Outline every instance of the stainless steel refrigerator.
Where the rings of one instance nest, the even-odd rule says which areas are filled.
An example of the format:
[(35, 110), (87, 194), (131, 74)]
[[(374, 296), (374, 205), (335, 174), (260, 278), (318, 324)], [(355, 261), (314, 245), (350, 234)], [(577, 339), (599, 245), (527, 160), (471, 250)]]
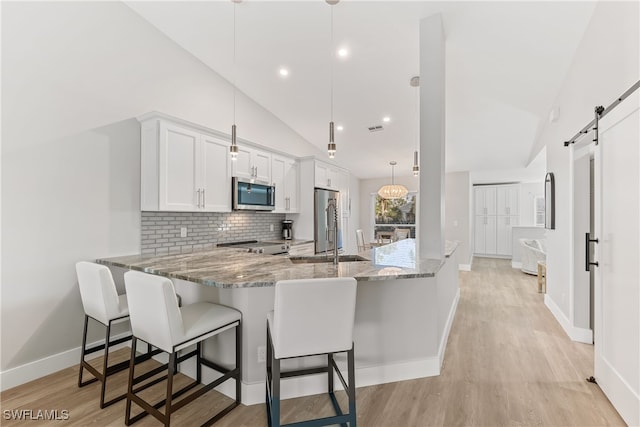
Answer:
[[(325, 253), (328, 248), (330, 252), (334, 245), (334, 228), (337, 227), (338, 233), (338, 248), (342, 249), (342, 233), (340, 217), (340, 208), (338, 204), (340, 199), (338, 191), (334, 191), (321, 189), (315, 189), (315, 224), (314, 228), (315, 232), (314, 236), (315, 244), (315, 253)], [(329, 207), (330, 200), (335, 200), (336, 215)]]

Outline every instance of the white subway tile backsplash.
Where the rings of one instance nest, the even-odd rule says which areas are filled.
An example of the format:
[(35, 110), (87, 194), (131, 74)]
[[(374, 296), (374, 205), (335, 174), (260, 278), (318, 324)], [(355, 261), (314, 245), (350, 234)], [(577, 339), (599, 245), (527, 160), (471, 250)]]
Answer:
[[(228, 213), (186, 212), (141, 212), (141, 253), (146, 254), (155, 254), (162, 255), (170, 253), (190, 252), (194, 250), (211, 249), (219, 243), (223, 243), (244, 240), (272, 240), (281, 238), (281, 222), (285, 219), (285, 215), (265, 212), (232, 212)], [(187, 228), (187, 237), (180, 237), (180, 230), (183, 226)], [(274, 224), (274, 231), (270, 231), (270, 224)]]

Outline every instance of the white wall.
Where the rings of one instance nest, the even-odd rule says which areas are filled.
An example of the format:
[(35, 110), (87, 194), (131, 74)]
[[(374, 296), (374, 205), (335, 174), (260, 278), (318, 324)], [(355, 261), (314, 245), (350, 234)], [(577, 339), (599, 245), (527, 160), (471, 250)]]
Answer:
[(472, 207), (471, 203), (472, 199), (472, 189), (469, 172), (455, 172), (446, 174), (445, 181), (445, 240), (458, 241), (457, 257), (462, 269), (469, 269), (471, 265), (472, 245), (471, 211)]
[[(82, 332), (82, 311), (74, 269), (75, 261), (139, 252), (140, 239), (139, 186), (139, 124), (132, 118), (149, 111), (156, 110), (223, 131), (230, 130), (232, 89), (228, 83), (172, 42), (123, 4), (115, 2), (4, 2), (2, 6), (2, 275), (1, 331), (3, 387), (11, 386), (6, 381), (8, 370), (79, 346)], [(266, 110), (239, 93), (238, 104), (238, 131), (240, 137), (300, 156), (316, 154), (317, 150)]]
[(561, 113), (557, 121), (546, 125), (542, 132), (538, 145), (547, 147), (547, 170), (555, 174), (556, 196), (556, 229), (547, 231), (548, 254), (547, 259), (547, 290), (546, 303), (571, 337), (575, 336), (576, 323), (571, 310), (572, 278), (572, 213), (571, 209), (572, 191), (570, 178), (572, 167), (568, 148), (562, 144), (593, 119), (595, 105), (608, 105), (637, 81), (639, 74), (640, 36), (638, 26), (639, 3), (635, 2), (598, 2), (591, 21), (578, 48), (564, 83), (552, 108), (558, 108)]
[(535, 226), (535, 198), (540, 197), (544, 198), (544, 184), (543, 180), (538, 182), (529, 182), (520, 184), (520, 221), (519, 225), (524, 226)]

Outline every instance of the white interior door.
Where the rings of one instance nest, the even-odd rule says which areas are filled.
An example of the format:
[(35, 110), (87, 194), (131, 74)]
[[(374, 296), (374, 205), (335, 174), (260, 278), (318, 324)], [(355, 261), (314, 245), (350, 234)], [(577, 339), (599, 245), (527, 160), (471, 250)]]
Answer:
[(640, 235), (640, 177), (639, 173), (640, 155), (640, 126), (639, 113), (640, 97), (637, 91), (601, 120), (599, 126), (599, 144), (595, 151), (596, 197), (595, 211), (596, 237), (600, 240), (595, 246), (595, 260), (599, 262), (596, 273), (595, 300), (595, 377), (599, 385), (628, 425), (635, 426), (640, 425)]

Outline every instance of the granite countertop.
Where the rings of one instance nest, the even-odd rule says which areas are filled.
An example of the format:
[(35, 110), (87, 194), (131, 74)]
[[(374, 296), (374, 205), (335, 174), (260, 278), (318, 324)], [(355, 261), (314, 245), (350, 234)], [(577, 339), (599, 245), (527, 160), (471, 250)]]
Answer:
[[(130, 269), (222, 288), (264, 287), (273, 286), (278, 280), (338, 277), (354, 277), (360, 282), (369, 281), (426, 277), (433, 277), (440, 269), (445, 260), (427, 259), (416, 260), (415, 239), (405, 239), (360, 253), (368, 261), (341, 262), (335, 267), (331, 262), (295, 264), (288, 256), (278, 255), (251, 254), (240, 248), (219, 248), (189, 253), (166, 255), (137, 255), (98, 259), (97, 262), (105, 265)], [(447, 242), (444, 256), (449, 257), (457, 247), (457, 242)], [(322, 255), (313, 258), (326, 258)]]

